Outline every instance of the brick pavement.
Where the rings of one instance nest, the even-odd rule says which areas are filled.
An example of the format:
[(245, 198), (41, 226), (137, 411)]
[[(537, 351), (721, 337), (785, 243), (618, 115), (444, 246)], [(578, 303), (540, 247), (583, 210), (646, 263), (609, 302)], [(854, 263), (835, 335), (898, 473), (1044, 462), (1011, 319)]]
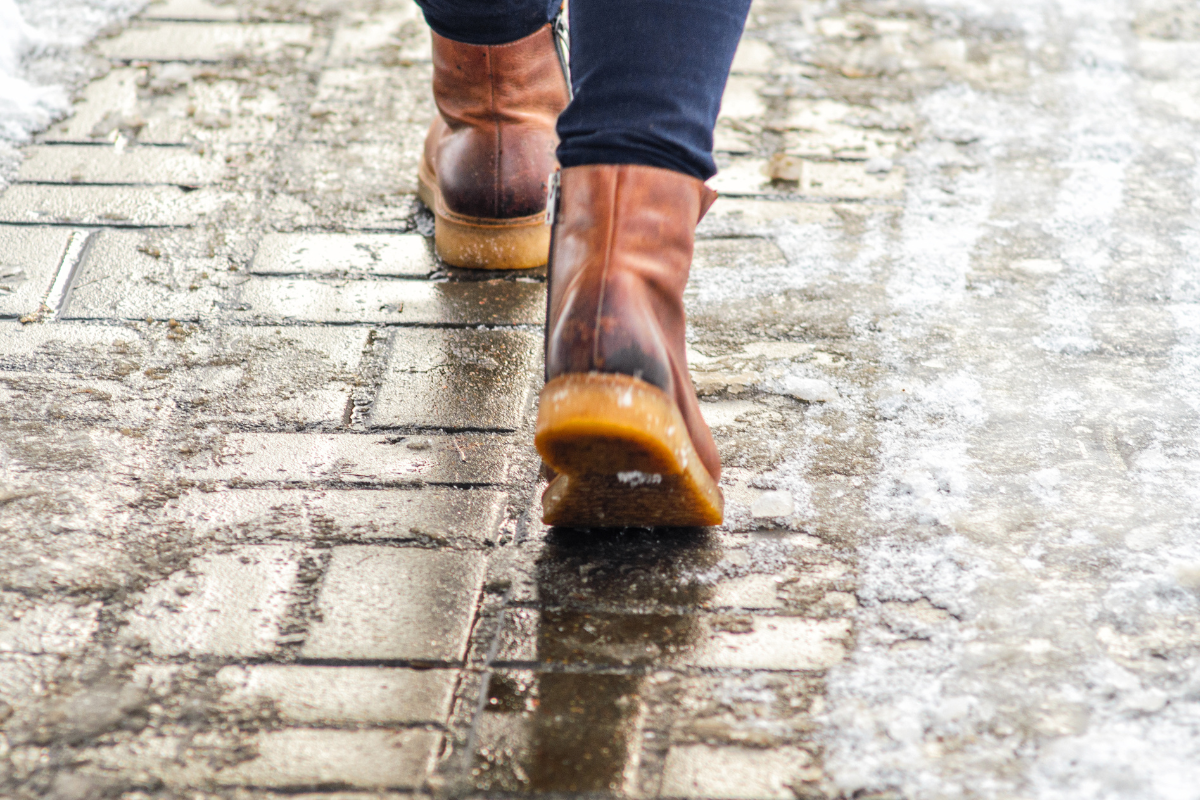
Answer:
[[(781, 361), (813, 363), (826, 393), (869, 380), (871, 344), (851, 337), (851, 315), (871, 314), (874, 288), (854, 279), (748, 306), (722, 288), (738, 284), (738, 264), (787, 270), (777, 238), (800, 225), (823, 225), (850, 253), (866, 220), (895, 215), (905, 173), (887, 161), (906, 145), (906, 123), (854, 119), (846, 102), (795, 93), (815, 72), (768, 42), (771, 26), (804, 3), (757, 3), (725, 102), (718, 138), (722, 198), (702, 225), (689, 304), (695, 377), (726, 460), (730, 521), (721, 529), (673, 534), (548, 532), (537, 520), (538, 467), (529, 435), (539, 375), (544, 272), (496, 277), (448, 269), (431, 254), (431, 219), (414, 198), (417, 150), (431, 115), (427, 34), (408, 0), (210, 4), (204, 0), (155, 3), (126, 30), (94, 46), (112, 69), (83, 89), (73, 114), (30, 145), (17, 182), (0, 195), (0, 260), (21, 269), (15, 288), (0, 294), (0, 424), (6, 440), (0, 496), (7, 575), (0, 599), (0, 694), (7, 735), (0, 747), (0, 782), (13, 797), (98, 798), (311, 796), (360, 799), (381, 792), (475, 795), (533, 792), (759, 800), (829, 795), (815, 732), (825, 670), (847, 657), (855, 602), (852, 533), (872, 427), (833, 407), (810, 442), (812, 405), (760, 388)], [(802, 443), (818, 481), (811, 498), (774, 484), (770, 474)], [(801, 525), (794, 510), (841, 496), (848, 507), (833, 524)]]

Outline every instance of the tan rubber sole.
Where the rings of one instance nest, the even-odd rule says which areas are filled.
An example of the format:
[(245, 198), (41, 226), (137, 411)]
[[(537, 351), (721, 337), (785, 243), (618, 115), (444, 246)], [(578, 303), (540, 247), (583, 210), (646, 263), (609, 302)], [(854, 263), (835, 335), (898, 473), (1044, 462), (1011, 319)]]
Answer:
[(577, 527), (688, 527), (718, 525), (723, 521), (723, 494), (696, 454), (683, 419), (673, 400), (658, 388), (636, 378), (618, 374), (590, 373), (560, 376), (546, 384), (541, 394), (534, 443), (547, 464), (558, 473), (543, 495), (543, 520), (548, 525)]
[(550, 232), (544, 213), (504, 220), (472, 217), (456, 214), (445, 207), (434, 177), (423, 161), (419, 168), (418, 195), (435, 216), (435, 250), (442, 260), (455, 267), (496, 270), (512, 270), (529, 269), (545, 265), (548, 261)]

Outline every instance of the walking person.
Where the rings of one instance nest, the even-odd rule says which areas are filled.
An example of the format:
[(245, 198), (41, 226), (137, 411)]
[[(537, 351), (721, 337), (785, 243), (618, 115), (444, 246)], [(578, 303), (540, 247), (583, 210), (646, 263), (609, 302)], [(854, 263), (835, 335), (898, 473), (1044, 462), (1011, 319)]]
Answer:
[(686, 363), (683, 293), (691, 263), (695, 227), (717, 195), (703, 183), (716, 172), (711, 146), (720, 101), (749, 7), (749, 0), (570, 0), (569, 83), (559, 0), (418, 0), (433, 33), (433, 91), (438, 113), (428, 134), (419, 172), (420, 197), (435, 214), (435, 249), (451, 265), (485, 269), (525, 269), (548, 263), (545, 384), (540, 399), (534, 444), (556, 474), (543, 496), (544, 519), (549, 524), (579, 526), (658, 525), (685, 526), (720, 524), (723, 512), (718, 451), (700, 411)]

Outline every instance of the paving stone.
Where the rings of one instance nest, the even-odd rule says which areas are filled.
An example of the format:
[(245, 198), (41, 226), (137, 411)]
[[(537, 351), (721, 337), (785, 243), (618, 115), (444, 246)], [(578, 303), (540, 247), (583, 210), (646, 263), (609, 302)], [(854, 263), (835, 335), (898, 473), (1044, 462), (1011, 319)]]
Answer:
[(283, 189), (320, 209), (327, 209), (339, 219), (346, 212), (365, 212), (371, 204), (406, 206), (406, 196), (417, 191), (417, 171), (422, 133), (414, 125), (407, 139), (384, 142), (336, 142), (331, 144), (307, 142), (288, 147), (277, 154)]
[(738, 269), (748, 266), (752, 266), (758, 269), (781, 268), (787, 266), (787, 259), (780, 247), (773, 240), (761, 238), (739, 238), (737, 239), (712, 239), (698, 241), (695, 246), (692, 266), (692, 270), (711, 270)]
[(736, 623), (715, 622), (713, 618), (706, 618), (711, 634), (696, 647), (695, 652), (684, 656), (686, 662), (697, 666), (748, 669), (817, 670), (832, 667), (844, 659), (850, 631), (850, 621), (845, 619), (831, 619), (815, 620), (802, 617), (778, 616), (752, 616), (736, 617)]
[(283, 789), (342, 785), (360, 788), (418, 788), (423, 784), (441, 738), (440, 733), (417, 730), (393, 731), (375, 730), (349, 731), (300, 729), (259, 733), (250, 743), (258, 757), (219, 771), (214, 778), (218, 784)]
[[(217, 143), (262, 143), (272, 140), (278, 128), (277, 118), (285, 118), (290, 112), (281, 99), (279, 90), (262, 84), (233, 79), (216, 79), (208, 73), (202, 81), (194, 76), (202, 70), (194, 64), (172, 62), (159, 65), (118, 68), (84, 88), (81, 100), (74, 105), (72, 115), (39, 136), (39, 141), (92, 143), (110, 139), (118, 131), (142, 144)], [(182, 83), (172, 90), (149, 92), (139, 91), (141, 84), (160, 79), (150, 73), (168, 70)]]
[(335, 282), (287, 278), (253, 278), (239, 287), (237, 317), (249, 320), (275, 320), (352, 323), (433, 324), (539, 324), (544, 317), (545, 293), (543, 284), (502, 280), (450, 282), (352, 280)]
[(794, 158), (790, 164), (799, 180), (773, 181), (765, 173), (766, 159), (734, 157), (727, 165), (723, 165), (717, 175), (709, 182), (712, 187), (723, 194), (746, 196), (780, 194), (791, 194), (852, 200), (871, 199), (899, 200), (903, 195), (905, 175), (903, 168), (895, 167), (885, 174), (868, 174), (865, 163), (857, 161), (816, 161)]
[(720, 117), (728, 119), (746, 119), (764, 116), (767, 109), (759, 93), (765, 85), (763, 79), (756, 76), (740, 75), (732, 75), (728, 80), (721, 104)]
[(246, 657), (266, 655), (274, 651), (281, 618), (286, 610), (301, 551), (295, 546), (248, 545), (235, 547), (228, 553), (204, 555), (192, 562), (186, 571), (177, 572), (145, 590), (136, 608), (127, 616), (123, 636), (146, 640), (155, 656), (204, 655)]
[(217, 458), (202, 457), (179, 465), (182, 475), (195, 480), (214, 480), (246, 485), (277, 482), (308, 484), (323, 482), (384, 485), (433, 483), (474, 484), (502, 483), (506, 480), (509, 444), (491, 437), (471, 435), (416, 437), (390, 437), (350, 434), (245, 433), (227, 435)]
[(704, 797), (716, 800), (794, 800), (798, 795), (796, 789), (801, 783), (821, 778), (821, 770), (814, 767), (811, 754), (799, 748), (781, 747), (762, 749), (735, 747), (720, 747), (698, 744), (672, 747), (668, 753), (663, 772), (660, 796), (666, 798), (685, 798)]
[[(77, 326), (65, 336), (11, 336), (25, 356), (14, 353), (0, 363), (17, 369), (40, 368), (46, 372), (78, 372), (117, 382), (118, 386), (96, 386), (108, 402), (171, 394), (170, 404), (188, 408), (188, 417), (194, 424), (219, 423), (287, 428), (344, 425), (357, 379), (356, 370), (368, 337), (366, 330), (353, 328), (266, 328), (227, 326), (199, 330), (185, 326), (155, 333), (153, 343), (138, 345), (139, 333), (123, 327)], [(89, 348), (75, 355), (60, 351), (71, 344)], [(87, 384), (81, 381), (74, 388), (82, 392)]]
[(205, 0), (157, 0), (146, 7), (139, 16), (143, 19), (214, 21), (233, 21), (239, 19), (240, 9), (235, 5), (217, 5)]
[(817, 670), (831, 667), (844, 659), (849, 627), (849, 620), (742, 614), (623, 614), (597, 611), (512, 609), (505, 613), (507, 630), (497, 657), (500, 662), (584, 665), (618, 667), (660, 664), (738, 669)]
[(188, 148), (176, 147), (117, 147), (102, 145), (33, 145), (24, 150), (25, 158), (18, 174), (18, 180), (49, 183), (156, 184), (172, 184), (184, 186), (198, 186), (219, 182), (225, 170), (225, 164), (211, 157), (203, 156)]
[(0, 225), (0, 316), (22, 316), (36, 311), (52, 286), (72, 232), (61, 228), (52, 228)]
[(203, 237), (190, 232), (140, 231), (105, 229), (93, 233), (83, 255), (67, 301), (61, 313), (64, 319), (161, 319), (192, 320), (220, 314), (227, 302), (227, 285), (242, 278), (227, 273), (231, 263), (227, 257), (198, 257), (192, 254), (212, 245)]
[(484, 574), (484, 559), (476, 553), (364, 546), (336, 547), (318, 596), (319, 621), (313, 625), (301, 653), (307, 658), (360, 660), (393, 659), (434, 662), (459, 662), (463, 659)]
[(303, 138), (334, 143), (357, 142), (379, 142), (393, 145), (402, 141), (419, 147), (435, 111), (430, 90), (432, 69), (428, 63), (371, 67), (359, 65), (352, 68), (329, 68), (322, 73), (306, 118), (302, 118)]
[(291, 538), (309, 537), (332, 541), (379, 540), (485, 543), (493, 540), (507, 500), (506, 493), (486, 490), (467, 490), (426, 487), (422, 489), (313, 491), (264, 489), (211, 492), (193, 491), (167, 503), (166, 512), (168, 518), (181, 524), (185, 530), (207, 534), (227, 534), (242, 537), (285, 536)]
[(53, 654), (65, 655), (77, 652), (87, 645), (98, 626), (97, 616), (102, 606), (97, 602), (78, 605), (71, 603), (53, 603), (35, 604), (23, 596), (4, 591), (0, 596), (0, 653), (20, 653), (32, 655)]
[(743, 37), (739, 43), (732, 63), (731, 74), (765, 74), (770, 72), (775, 65), (779, 64), (782, 60), (778, 58), (770, 44), (762, 40)]
[(428, 238), (414, 233), (404, 234), (292, 233), (288, 234), (267, 234), (259, 244), (250, 269), (253, 274), (274, 275), (330, 275), (350, 273), (383, 276), (425, 276), (439, 268)]
[(57, 323), (53, 325), (23, 325), (14, 320), (0, 320), (0, 370), (35, 370), (45, 372), (86, 372), (115, 351), (123, 351), (130, 347), (140, 351), (140, 333), (124, 326), (90, 325), (74, 323)]
[(81, 97), (73, 106), (71, 115), (52, 126), (38, 138), (42, 141), (68, 141), (89, 142), (101, 138), (104, 134), (93, 135), (102, 121), (107, 118), (113, 120), (134, 119), (138, 106), (138, 80), (140, 70), (133, 68), (117, 68), (83, 87)]
[(542, 336), (529, 331), (505, 330), (397, 330), (393, 336), (389, 361), (383, 384), (371, 411), (370, 424), (377, 427), (418, 426), (422, 427), (515, 430), (520, 427), (542, 356)]
[(838, 217), (834, 204), (760, 199), (749, 199), (720, 197), (697, 227), (697, 235), (701, 241), (706, 237), (773, 232), (783, 226), (794, 225), (823, 224), (837, 221)]
[(276, 53), (288, 46), (306, 46), (311, 43), (313, 30), (311, 25), (299, 23), (260, 23), (254, 24), (210, 22), (153, 22), (133, 25), (115, 37), (98, 43), (98, 50), (104, 55), (115, 60), (138, 61), (220, 61), (237, 56), (260, 58)]
[(55, 670), (60, 667), (62, 660), (58, 654), (34, 655), (11, 653), (13, 654), (0, 654), (0, 699), (13, 709), (19, 709), (38, 700), (52, 684)]
[(364, 60), (379, 61), (385, 64), (403, 63), (412, 60), (429, 60), (431, 53), (430, 31), (421, 18), (420, 12), (415, 3), (403, 3), (396, 10), (364, 14), (360, 13), (346, 14), (335, 31), (328, 55), (329, 61), (346, 62)]
[(419, 723), (443, 723), (448, 715), (459, 673), (454, 670), (420, 670), (396, 668), (257, 665), (225, 667), (216, 674), (217, 683), (224, 691), (222, 703), (251, 707), (264, 700), (271, 701), (284, 722), (306, 724), (371, 723), (376, 724)]
[(232, 200), (232, 195), (214, 189), (186, 190), (176, 186), (78, 186), (31, 184), (13, 184), (0, 195), (0, 222), (39, 223), (70, 223), (115, 226), (186, 226), (195, 224), (209, 214), (216, 212)]
[(849, 159), (865, 161), (882, 158), (893, 159), (901, 152), (902, 138), (897, 135), (881, 134), (877, 131), (858, 128), (846, 125), (837, 125), (820, 131), (788, 130), (782, 133), (782, 151), (797, 157), (813, 159)]

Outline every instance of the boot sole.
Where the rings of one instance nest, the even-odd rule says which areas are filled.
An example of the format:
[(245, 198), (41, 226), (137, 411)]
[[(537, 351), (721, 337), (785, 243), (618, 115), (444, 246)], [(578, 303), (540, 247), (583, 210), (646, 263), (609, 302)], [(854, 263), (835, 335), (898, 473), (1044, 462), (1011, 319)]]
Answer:
[(548, 525), (579, 527), (673, 526), (684, 527), (719, 525), (723, 519), (723, 494), (698, 457), (677, 406), (661, 389), (638, 379), (620, 374), (590, 373), (560, 376), (548, 382), (541, 392), (534, 444), (547, 464), (558, 473), (543, 495), (543, 521)]
[(445, 207), (434, 176), (422, 160), (418, 175), (419, 180), (418, 195), (435, 216), (435, 249), (439, 258), (451, 266), (476, 269), (501, 270), (521, 270), (544, 266), (548, 261), (550, 238), (550, 228), (543, 213), (511, 219), (496, 219), (473, 217), (454, 213)]

